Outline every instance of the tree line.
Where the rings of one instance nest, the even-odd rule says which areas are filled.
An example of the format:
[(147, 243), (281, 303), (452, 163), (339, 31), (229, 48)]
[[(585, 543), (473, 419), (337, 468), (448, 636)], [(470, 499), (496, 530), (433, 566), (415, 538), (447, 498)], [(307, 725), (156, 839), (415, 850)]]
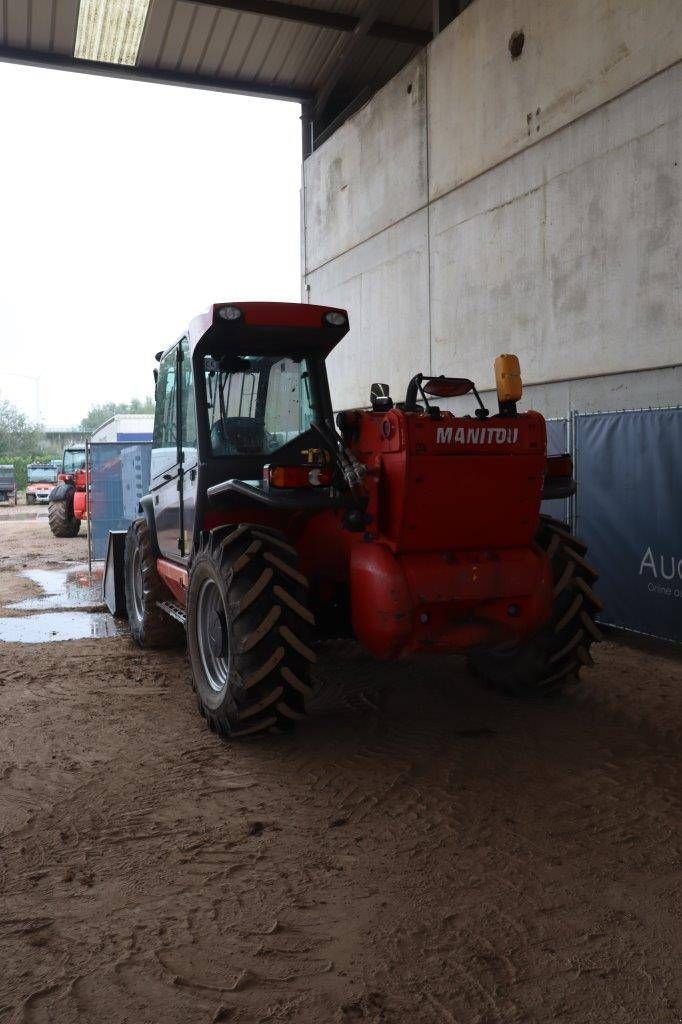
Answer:
[[(27, 481), (26, 468), (30, 462), (42, 462), (61, 457), (62, 452), (47, 438), (41, 425), (33, 422), (10, 402), (0, 397), (0, 464), (14, 464), (17, 488), (24, 489)], [(124, 403), (109, 402), (92, 406), (79, 425), (79, 430), (88, 434), (116, 414), (125, 413), (145, 414), (154, 412), (154, 401), (150, 395), (142, 399), (134, 398)]]

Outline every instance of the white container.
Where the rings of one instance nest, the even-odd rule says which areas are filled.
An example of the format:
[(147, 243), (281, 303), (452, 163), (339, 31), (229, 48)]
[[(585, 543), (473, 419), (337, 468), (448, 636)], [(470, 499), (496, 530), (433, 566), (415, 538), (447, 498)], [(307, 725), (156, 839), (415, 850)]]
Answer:
[(91, 443), (110, 442), (136, 442), (151, 441), (153, 436), (153, 428), (154, 418), (153, 414), (130, 414), (124, 413), (115, 415), (101, 425), (91, 434), (90, 439)]

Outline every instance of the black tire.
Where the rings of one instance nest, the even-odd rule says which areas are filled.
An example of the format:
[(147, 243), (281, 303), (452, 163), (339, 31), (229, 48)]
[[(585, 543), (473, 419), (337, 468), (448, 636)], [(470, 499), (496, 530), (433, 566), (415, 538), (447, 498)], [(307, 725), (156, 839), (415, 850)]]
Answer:
[(50, 501), (48, 509), (48, 520), (51, 531), (55, 537), (74, 537), (78, 535), (80, 528), (80, 520), (73, 515), (73, 496), (71, 495), (70, 499), (57, 501)]
[(297, 553), (279, 532), (260, 526), (246, 524), (214, 530), (205, 540), (194, 561), (190, 572), (187, 609), (187, 643), (199, 708), (211, 728), (223, 736), (239, 737), (272, 729), (288, 730), (305, 715), (305, 699), (313, 693), (309, 682), (310, 664), (316, 660), (310, 645), (315, 620), (308, 606), (307, 581), (297, 568)]
[(173, 598), (157, 572), (155, 554), (152, 547), (147, 520), (143, 517), (133, 521), (127, 531), (124, 554), (124, 570), (126, 605), (131, 635), (136, 644), (142, 648), (164, 648), (176, 646), (183, 641), (183, 630), (181, 625), (158, 607), (158, 601), (173, 601)]
[(551, 556), (554, 584), (554, 600), (550, 623), (530, 639), (512, 648), (504, 647), (489, 651), (472, 653), (469, 657), (469, 666), (473, 673), (487, 685), (515, 696), (532, 696), (556, 692), (576, 681), (581, 667), (594, 665), (589, 647), (602, 638), (594, 617), (603, 605), (591, 589), (599, 575), (585, 559), (587, 547), (571, 534), (567, 525), (542, 514), (535, 541)]

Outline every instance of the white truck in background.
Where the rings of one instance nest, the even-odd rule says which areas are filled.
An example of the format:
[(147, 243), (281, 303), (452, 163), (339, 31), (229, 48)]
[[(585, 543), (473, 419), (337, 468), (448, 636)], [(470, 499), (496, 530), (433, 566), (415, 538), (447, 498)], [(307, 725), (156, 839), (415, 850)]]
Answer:
[(151, 441), (153, 434), (154, 414), (121, 413), (115, 415), (96, 428), (90, 436), (90, 443), (140, 442)]

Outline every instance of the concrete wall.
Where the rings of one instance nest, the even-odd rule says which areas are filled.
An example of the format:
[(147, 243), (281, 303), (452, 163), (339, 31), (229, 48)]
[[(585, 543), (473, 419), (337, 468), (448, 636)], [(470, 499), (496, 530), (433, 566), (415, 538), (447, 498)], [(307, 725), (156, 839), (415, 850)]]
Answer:
[[(519, 353), (530, 400), (549, 415), (563, 415), (569, 409), (619, 408), (679, 403), (682, 354), (682, 290), (679, 283), (682, 236), (682, 64), (682, 19), (676, 0), (512, 0), (477, 0), (431, 45), (304, 163), (304, 297), (348, 307), (352, 333), (332, 357), (330, 369), (336, 407), (365, 403), (370, 380), (386, 380), (398, 395), (416, 370), (467, 374), (485, 388), (492, 383), (492, 360), (501, 350)], [(512, 31), (526, 35), (522, 56), (512, 61), (507, 46)]]

